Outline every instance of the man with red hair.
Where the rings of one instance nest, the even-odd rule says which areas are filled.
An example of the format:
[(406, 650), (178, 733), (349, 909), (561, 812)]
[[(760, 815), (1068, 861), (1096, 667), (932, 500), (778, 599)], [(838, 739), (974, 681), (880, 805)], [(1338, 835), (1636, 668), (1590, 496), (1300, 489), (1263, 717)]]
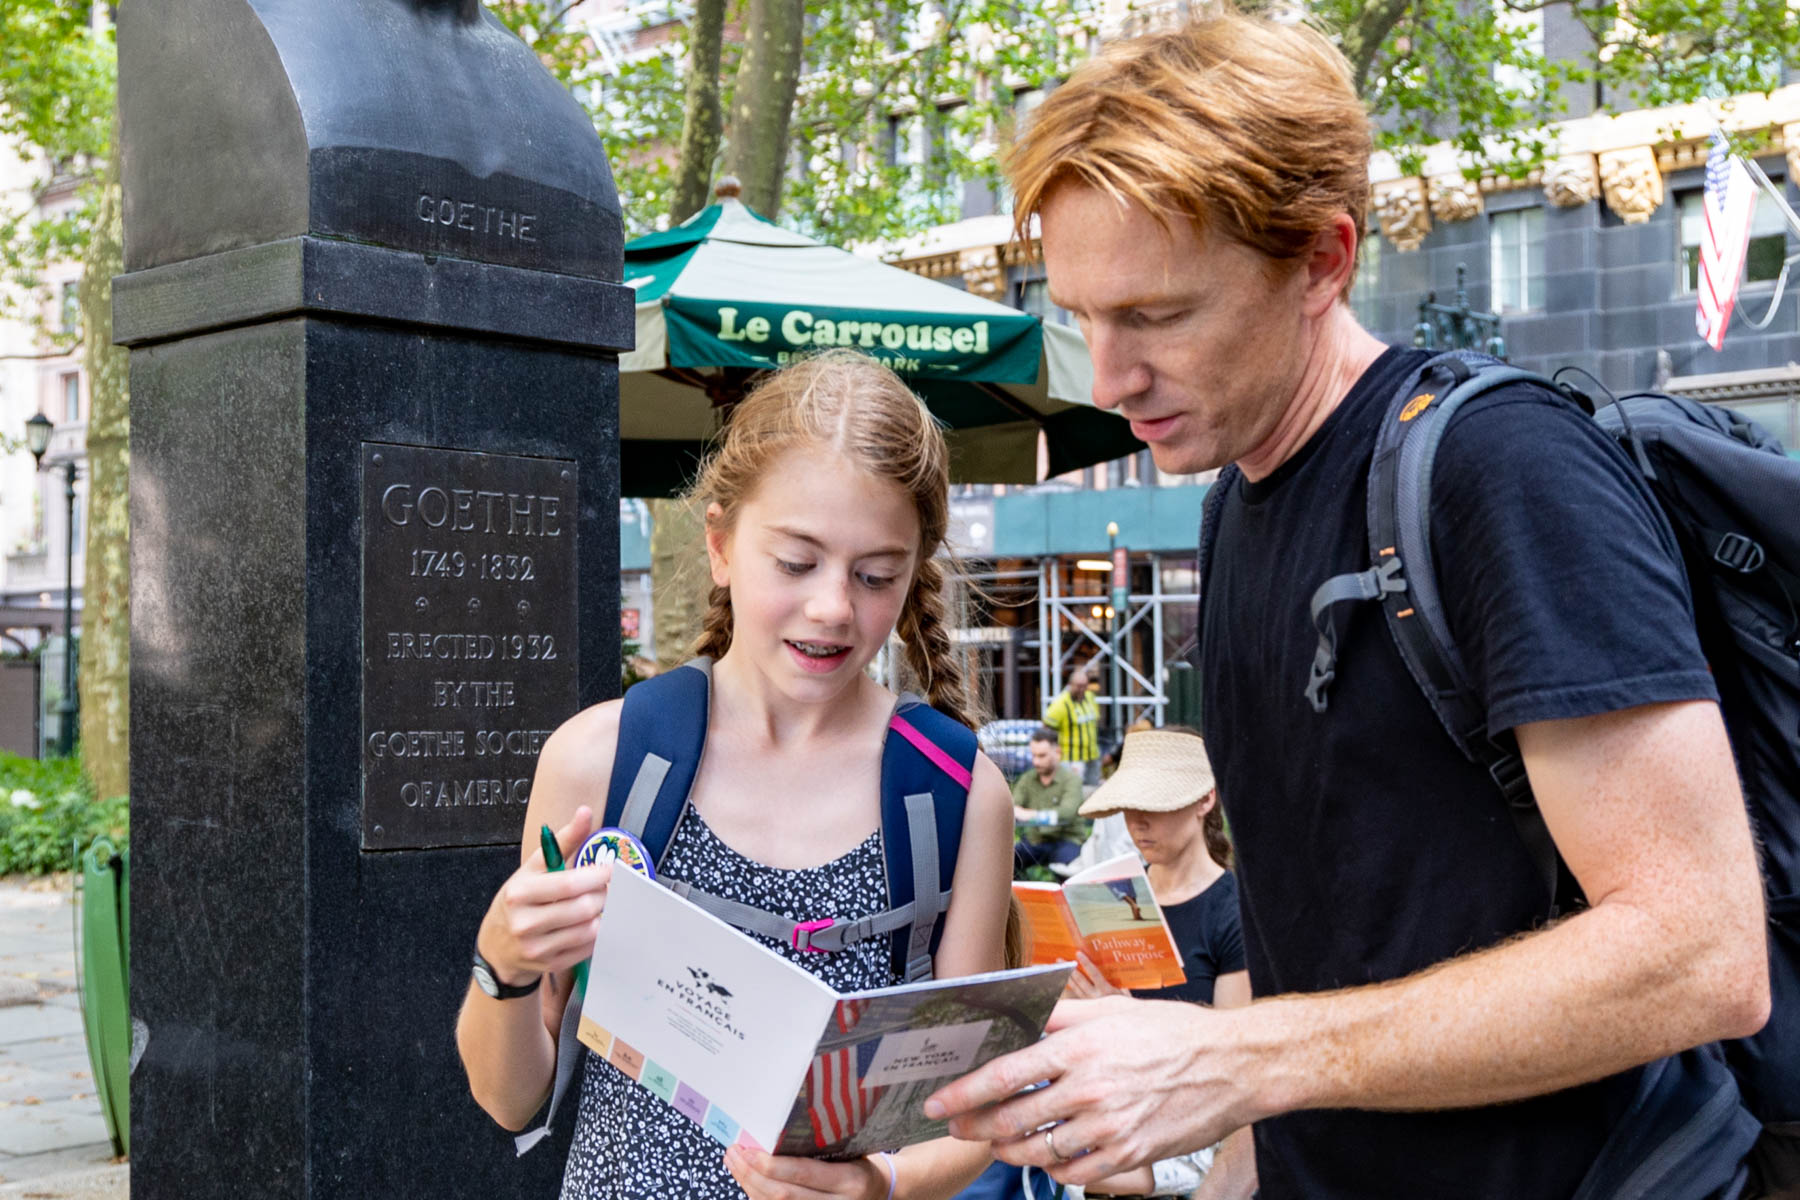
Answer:
[(1587, 416), (1547, 389), (1515, 383), (1468, 402), (1437, 448), (1432, 551), (1448, 617), (1488, 718), (1487, 737), (1514, 740), (1562, 867), (1574, 914), (1552, 921), (1549, 891), (1486, 770), (1461, 755), (1400, 658), (1380, 614), (1362, 608), (1341, 621), (1329, 705), (1306, 694), (1316, 635), (1308, 603), (1322, 580), (1368, 567), (1367, 480), (1375, 438), (1391, 400), (1422, 373), (1426, 353), (1384, 346), (1359, 326), (1347, 303), (1368, 206), (1369, 125), (1342, 54), (1309, 28), (1231, 15), (1115, 46), (1082, 67), (1040, 107), (1009, 162), (1021, 232), (1038, 217), (1051, 297), (1079, 321), (1093, 358), (1095, 403), (1121, 413), (1171, 474), (1228, 466), (1208, 504), (1213, 531), (1199, 629), (1206, 737), (1238, 855), (1245, 947), (1255, 1003), (1229, 1011), (1115, 998), (1064, 1003), (1046, 1040), (947, 1087), (927, 1104), (958, 1136), (993, 1140), (999, 1156), (1084, 1184), (1251, 1128), (1255, 1176), (1238, 1133), (1199, 1194), (1306, 1200), (1416, 1196), (1507, 1199), (1574, 1195), (1634, 1171), (1644, 1194), (1683, 1200), (1739, 1196), (1741, 1160), (1758, 1132), (1712, 1042), (1757, 1031), (1770, 1007), (1761, 882), (1743, 802), (1672, 532), (1641, 479)]

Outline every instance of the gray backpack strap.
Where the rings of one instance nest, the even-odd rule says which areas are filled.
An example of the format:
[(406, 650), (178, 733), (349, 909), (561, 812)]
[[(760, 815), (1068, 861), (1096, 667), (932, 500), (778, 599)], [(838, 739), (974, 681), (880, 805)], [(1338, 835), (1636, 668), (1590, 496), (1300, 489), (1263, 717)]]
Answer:
[(830, 918), (799, 922), (759, 908), (714, 895), (681, 880), (659, 879), (671, 891), (736, 928), (765, 936), (801, 951), (834, 952), (870, 938), (889, 934), (914, 923), (916, 906), (911, 904), (858, 918), (845, 920)]
[(522, 1156), (550, 1134), (552, 1122), (559, 1104), (573, 1079), (585, 1048), (577, 1036), (584, 996), (572, 993), (566, 1003), (557, 1045), (555, 1076), (551, 1094), (542, 1125), (515, 1136), (516, 1156)]
[(931, 938), (938, 917), (948, 907), (949, 893), (939, 891), (939, 861), (934, 798), (930, 792), (909, 794), (904, 798), (910, 834), (914, 900), (910, 907), (911, 928), (907, 954), (905, 981), (909, 983), (931, 978), (933, 974), (933, 960), (930, 951)]
[[(515, 1137), (516, 1153), (522, 1155), (549, 1135), (551, 1122), (576, 1073), (584, 1047), (577, 1037), (584, 995), (572, 994), (566, 1006), (557, 1042), (555, 1077), (543, 1125)], [(642, 837), (655, 805), (655, 801), (673, 765), (672, 759), (647, 751), (642, 757), (626, 796), (617, 824), (635, 836)], [(710, 680), (711, 659), (699, 656), (682, 666), (698, 670)], [(688, 764), (690, 777), (697, 764)], [(617, 787), (617, 775), (612, 786)]]

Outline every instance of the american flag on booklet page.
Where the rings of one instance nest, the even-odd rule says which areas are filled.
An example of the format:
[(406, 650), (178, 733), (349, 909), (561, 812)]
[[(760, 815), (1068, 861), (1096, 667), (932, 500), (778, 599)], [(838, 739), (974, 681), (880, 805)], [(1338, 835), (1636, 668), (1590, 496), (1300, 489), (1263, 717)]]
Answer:
[(846, 1033), (852, 1031), (863, 1014), (873, 1002), (870, 998), (839, 1001), (833, 1014), (838, 1031)]
[(1700, 233), (1696, 323), (1699, 335), (1715, 350), (1721, 349), (1742, 273), (1756, 201), (1756, 186), (1747, 169), (1730, 150), (1724, 138), (1715, 133), (1706, 166), (1702, 206), (1704, 219)]
[(862, 1042), (840, 1048), (814, 1058), (809, 1073), (810, 1091), (809, 1112), (816, 1144), (821, 1148), (846, 1140), (859, 1130), (869, 1117), (885, 1089), (881, 1087), (865, 1088), (859, 1082), (868, 1069), (880, 1044), (880, 1038), (871, 1038)]

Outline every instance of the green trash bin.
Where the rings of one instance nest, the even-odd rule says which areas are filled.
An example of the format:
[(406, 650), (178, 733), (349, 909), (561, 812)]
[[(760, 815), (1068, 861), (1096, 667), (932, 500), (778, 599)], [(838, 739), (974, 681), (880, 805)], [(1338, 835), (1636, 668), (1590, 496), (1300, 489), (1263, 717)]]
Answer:
[(101, 837), (79, 856), (78, 981), (84, 1027), (93, 1076), (109, 1136), (116, 1156), (130, 1154), (129, 1085), (131, 1039), (129, 1005), (129, 851), (119, 852), (109, 840)]

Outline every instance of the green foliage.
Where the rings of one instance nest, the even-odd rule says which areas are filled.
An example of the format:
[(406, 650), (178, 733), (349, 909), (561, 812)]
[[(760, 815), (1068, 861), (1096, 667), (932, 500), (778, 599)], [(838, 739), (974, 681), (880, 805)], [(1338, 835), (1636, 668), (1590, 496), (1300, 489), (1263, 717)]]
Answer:
[(73, 845), (78, 841), (84, 846), (103, 833), (123, 849), (129, 837), (128, 803), (125, 797), (97, 801), (77, 759), (28, 759), (0, 751), (0, 875), (21, 872), (38, 874), (74, 868)]
[(14, 284), (16, 291), (0, 288), (0, 318), (21, 317), (41, 327), (56, 351), (69, 350), (78, 337), (44, 326), (33, 297), (46, 263), (80, 257), (99, 204), (90, 177), (94, 166), (105, 159), (110, 144), (116, 92), (116, 53), (110, 24), (98, 33), (91, 28), (88, 4), (41, 0), (7, 0), (0, 4), (0, 136), (26, 156), (40, 155), (51, 166), (44, 187), (71, 176), (82, 179), (74, 205), (48, 220), (30, 210), (0, 211), (0, 284)]
[[(1782, 64), (1800, 59), (1800, 20), (1785, 0), (1568, 0), (1489, 0), (1474, 4), (1451, 0), (1311, 0), (1308, 16), (1343, 48), (1377, 125), (1377, 146), (1392, 153), (1404, 174), (1419, 172), (1426, 145), (1449, 141), (1470, 177), (1487, 171), (1522, 177), (1554, 149), (1544, 125), (1567, 114), (1571, 95), (1594, 95), (1602, 113), (1767, 92), (1780, 85)], [(1587, 37), (1587, 53), (1547, 60), (1529, 28), (1548, 14), (1571, 14)]]

